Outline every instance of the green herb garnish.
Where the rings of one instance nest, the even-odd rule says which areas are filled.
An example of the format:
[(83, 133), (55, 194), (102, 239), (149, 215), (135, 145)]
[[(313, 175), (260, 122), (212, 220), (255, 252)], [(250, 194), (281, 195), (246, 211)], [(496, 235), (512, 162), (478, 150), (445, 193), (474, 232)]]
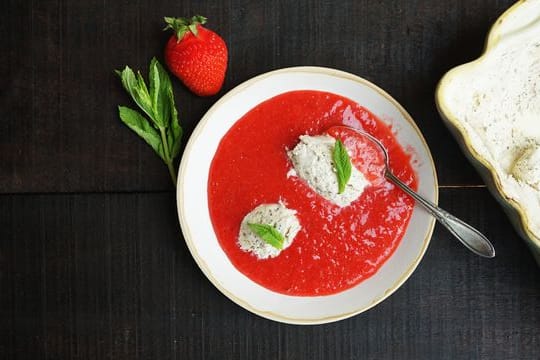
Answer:
[(283, 249), (283, 244), (285, 240), (284, 236), (276, 229), (271, 225), (255, 223), (248, 223), (249, 228), (258, 236), (267, 243), (272, 246), (279, 250)]
[(351, 161), (346, 149), (341, 141), (342, 140), (337, 139), (334, 147), (333, 154), (333, 161), (337, 172), (338, 188), (338, 192), (339, 194), (343, 193), (348, 182), (351, 176), (352, 168)]
[(148, 143), (167, 165), (173, 183), (176, 187), (176, 174), (173, 163), (180, 151), (182, 131), (178, 121), (178, 115), (175, 105), (171, 81), (167, 73), (159, 62), (153, 57), (149, 69), (149, 88), (138, 70), (136, 75), (127, 65), (122, 71), (116, 70), (121, 79), (123, 86), (141, 110), (146, 114), (147, 118), (137, 111), (124, 106), (119, 106), (119, 115), (124, 124), (130, 128)]

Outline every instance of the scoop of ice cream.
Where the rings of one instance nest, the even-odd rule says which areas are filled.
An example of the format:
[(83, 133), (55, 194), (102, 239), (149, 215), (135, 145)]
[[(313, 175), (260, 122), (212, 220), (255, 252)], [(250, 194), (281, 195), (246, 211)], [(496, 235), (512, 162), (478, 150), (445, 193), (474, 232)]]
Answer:
[[(264, 259), (278, 256), (281, 252), (292, 244), (294, 238), (301, 229), (300, 223), (296, 216), (296, 211), (288, 208), (279, 202), (272, 204), (263, 204), (258, 206), (245, 216), (241, 223), (238, 239), (239, 246), (242, 250), (253, 253), (258, 259)], [(248, 223), (271, 225), (285, 238), (281, 250), (269, 244), (262, 239), (250, 229)]]
[(516, 179), (524, 182), (528, 184), (538, 190), (540, 190), (540, 145), (534, 144), (526, 149), (518, 158), (514, 164), (512, 169), (512, 173)]
[(326, 199), (341, 207), (347, 206), (361, 195), (369, 183), (363, 174), (354, 166), (352, 166), (351, 176), (343, 192), (339, 193), (339, 188), (336, 170), (333, 160), (333, 152), (336, 141), (334, 137), (327, 135), (310, 136), (306, 135), (302, 135), (299, 142), (294, 149), (287, 153), (294, 167), (295, 173), (301, 178), (316, 192)]

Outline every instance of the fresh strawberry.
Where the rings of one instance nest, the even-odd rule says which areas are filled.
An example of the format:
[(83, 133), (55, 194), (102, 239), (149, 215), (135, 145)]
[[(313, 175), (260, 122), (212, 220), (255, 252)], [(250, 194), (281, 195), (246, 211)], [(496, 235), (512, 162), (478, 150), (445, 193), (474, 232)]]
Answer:
[(165, 62), (172, 73), (176, 76), (195, 94), (201, 96), (208, 96), (216, 94), (221, 89), (224, 79), (227, 66), (228, 52), (224, 40), (214, 32), (202, 26), (207, 19), (201, 16), (194, 16), (190, 19), (165, 17), (166, 26), (164, 30), (171, 29), (175, 32), (166, 45), (165, 54)]

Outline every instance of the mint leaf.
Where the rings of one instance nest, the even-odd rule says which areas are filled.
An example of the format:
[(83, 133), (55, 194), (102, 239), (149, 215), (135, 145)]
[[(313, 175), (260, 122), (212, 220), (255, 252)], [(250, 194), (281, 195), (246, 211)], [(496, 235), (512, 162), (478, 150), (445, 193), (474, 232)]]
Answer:
[(343, 193), (348, 182), (351, 176), (352, 170), (352, 166), (351, 161), (346, 149), (341, 141), (342, 140), (337, 139), (334, 147), (333, 154), (333, 161), (337, 172), (338, 188), (338, 192), (339, 194)]
[(170, 152), (172, 158), (177, 157), (180, 152), (181, 142), (182, 137), (183, 133), (182, 129), (179, 124), (178, 117), (178, 113), (176, 109), (172, 87), (171, 85), (168, 91), (168, 98), (171, 110), (169, 127), (168, 138), (168, 143), (170, 148), (169, 152)]
[(127, 125), (131, 129), (146, 141), (163, 160), (165, 160), (165, 156), (164, 154), (160, 136), (158, 133), (142, 115), (138, 112), (132, 109), (122, 106), (118, 107), (120, 117), (123, 123)]
[(136, 90), (139, 94), (139, 95), (145, 102), (145, 103), (149, 101), (150, 98), (150, 106), (151, 104), (151, 100), (148, 89), (144, 80), (140, 72), (141, 71), (137, 71), (136, 77), (137, 79), (137, 86)]
[(169, 151), (173, 159), (179, 154), (181, 145), (181, 140), (183, 133), (182, 129), (179, 124), (178, 117), (178, 113), (175, 104), (174, 96), (171, 82), (168, 80), (168, 86), (166, 90), (167, 94), (167, 99), (171, 110), (170, 115), (169, 129), (168, 136)]
[(127, 66), (121, 71), (117, 71), (121, 79), (123, 86), (138, 106), (142, 110), (153, 120), (153, 112), (151, 99), (143, 79), (139, 72), (136, 76), (133, 70)]
[(169, 120), (171, 108), (170, 109), (169, 91), (172, 91), (172, 87), (170, 79), (161, 65), (154, 56), (151, 61), (149, 71), (149, 95), (151, 99), (155, 123), (160, 128), (167, 128)]
[(271, 225), (255, 223), (248, 223), (249, 228), (258, 236), (264, 241), (268, 244), (280, 250), (283, 248), (283, 244), (285, 239), (283, 235), (276, 229)]

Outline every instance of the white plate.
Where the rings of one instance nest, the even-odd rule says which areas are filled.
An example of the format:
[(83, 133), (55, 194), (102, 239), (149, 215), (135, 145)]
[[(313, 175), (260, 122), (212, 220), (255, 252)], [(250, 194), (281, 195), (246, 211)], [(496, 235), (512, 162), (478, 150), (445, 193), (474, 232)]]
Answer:
[(392, 126), (401, 145), (413, 154), (413, 164), (419, 180), (419, 192), (436, 204), (438, 196), (435, 168), (428, 147), (410, 115), (384, 91), (366, 80), (351, 74), (327, 68), (311, 67), (295, 67), (269, 72), (249, 80), (232, 90), (215, 103), (198, 124), (188, 142), (180, 165), (177, 188), (177, 203), (180, 223), (188, 248), (198, 265), (210, 281), (224, 294), (237, 304), (260, 316), (281, 322), (297, 324), (319, 324), (340, 320), (360, 313), (372, 307), (393, 293), (413, 272), (427, 248), (434, 226), (434, 219), (422, 209), (416, 206), (405, 234), (398, 248), (376, 274), (352, 288), (334, 295), (311, 297), (288, 296), (271, 291), (250, 280), (233, 266), (219, 244), (213, 229), (208, 209), (207, 186), (210, 165), (220, 140), (239, 118), (258, 104), (281, 93), (296, 90), (318, 90), (334, 93), (348, 98), (367, 108), (382, 120)]

